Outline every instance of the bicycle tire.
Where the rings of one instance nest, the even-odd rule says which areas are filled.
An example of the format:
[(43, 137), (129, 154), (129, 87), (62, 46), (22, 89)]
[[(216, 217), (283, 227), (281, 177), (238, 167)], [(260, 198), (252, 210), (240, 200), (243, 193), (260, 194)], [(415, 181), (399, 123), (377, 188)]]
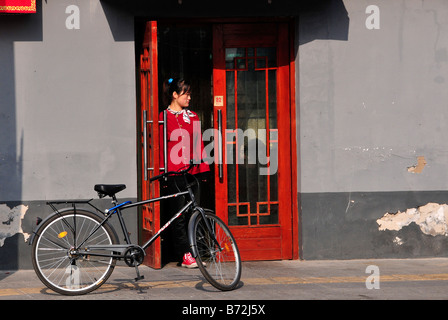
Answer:
[(202, 215), (198, 213), (194, 222), (193, 235), (194, 246), (196, 246), (198, 254), (196, 261), (201, 272), (210, 284), (216, 288), (223, 291), (229, 291), (235, 289), (239, 283), (242, 270), (241, 260), (238, 248), (235, 240), (229, 229), (222, 220), (218, 217), (210, 210), (205, 210), (205, 217), (215, 234), (221, 250), (217, 247), (207, 228)]
[[(38, 228), (33, 242), (32, 253), (32, 262), (34, 270), (41, 281), (51, 290), (64, 295), (82, 295), (96, 290), (109, 278), (113, 271), (116, 263), (116, 258), (110, 257), (101, 257), (77, 254), (73, 250), (77, 244), (81, 244), (91, 232), (101, 223), (102, 218), (92, 212), (78, 209), (76, 211), (70, 210), (55, 213)], [(83, 248), (89, 245), (109, 245), (118, 243), (116, 233), (110, 225), (107, 223), (102, 226), (84, 243)]]

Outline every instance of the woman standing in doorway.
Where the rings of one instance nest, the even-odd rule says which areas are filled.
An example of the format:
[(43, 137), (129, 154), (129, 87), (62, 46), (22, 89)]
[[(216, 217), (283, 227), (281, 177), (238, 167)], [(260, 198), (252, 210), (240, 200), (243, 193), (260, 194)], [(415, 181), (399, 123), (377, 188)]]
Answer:
[[(167, 131), (167, 166), (166, 171), (177, 171), (182, 170), (189, 166), (191, 160), (200, 164), (191, 168), (190, 173), (196, 176), (200, 183), (205, 181), (207, 172), (210, 171), (209, 165), (202, 161), (204, 147), (201, 134), (198, 115), (189, 109), (191, 97), (191, 87), (189, 83), (183, 79), (177, 78), (175, 79), (169, 79), (165, 85), (165, 92), (169, 105), (167, 109), (167, 121), (166, 125)], [(197, 263), (191, 254), (187, 231), (189, 218), (184, 213), (172, 223), (170, 232), (177, 260), (181, 261), (181, 266), (188, 268), (197, 268)], [(179, 189), (183, 191), (185, 182), (182, 176), (171, 176), (162, 186), (161, 193), (171, 194), (179, 191)], [(182, 207), (185, 205), (185, 197), (177, 197), (166, 201), (167, 210), (163, 210), (162, 214), (166, 213), (166, 218), (170, 217)], [(163, 134), (160, 134), (160, 163), (164, 163), (164, 152)], [(163, 111), (159, 116), (159, 120), (163, 121)], [(163, 124), (161, 124), (159, 132), (163, 132)], [(200, 196), (195, 194), (195, 198)]]

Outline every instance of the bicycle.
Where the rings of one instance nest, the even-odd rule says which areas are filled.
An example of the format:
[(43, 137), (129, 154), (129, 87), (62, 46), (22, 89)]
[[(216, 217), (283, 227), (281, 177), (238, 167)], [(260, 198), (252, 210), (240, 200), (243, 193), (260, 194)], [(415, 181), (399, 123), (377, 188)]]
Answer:
[[(182, 175), (186, 183), (186, 190), (176, 193), (134, 203), (127, 201), (119, 204), (115, 195), (127, 187), (123, 184), (109, 185), (103, 184), (95, 185), (94, 189), (101, 198), (108, 196), (112, 198), (113, 207), (102, 211), (92, 204), (91, 200), (71, 200), (46, 202), (55, 211), (44, 220), (39, 219), (38, 224), (30, 239), (32, 247), (32, 262), (34, 270), (42, 283), (55, 292), (65, 295), (80, 295), (92, 292), (105, 283), (112, 273), (117, 262), (123, 260), (127, 266), (136, 268), (136, 281), (143, 279), (138, 268), (145, 258), (145, 249), (151, 245), (173, 221), (188, 211), (192, 212), (188, 227), (188, 235), (192, 253), (202, 274), (211, 285), (220, 290), (227, 291), (235, 289), (240, 281), (242, 268), (240, 255), (234, 238), (227, 226), (213, 211), (198, 206), (192, 190), (193, 185), (187, 183), (187, 173), (194, 166), (191, 164), (187, 169), (177, 172), (168, 172), (152, 177), (151, 182), (173, 175)], [(178, 196), (187, 196), (188, 203), (182, 208), (142, 246), (131, 243), (121, 211), (134, 207)], [(117, 216), (124, 236), (125, 244), (119, 244), (117, 233), (108, 221), (113, 215)], [(55, 206), (70, 203), (71, 207), (58, 210)], [(80, 204), (88, 207), (79, 208)]]

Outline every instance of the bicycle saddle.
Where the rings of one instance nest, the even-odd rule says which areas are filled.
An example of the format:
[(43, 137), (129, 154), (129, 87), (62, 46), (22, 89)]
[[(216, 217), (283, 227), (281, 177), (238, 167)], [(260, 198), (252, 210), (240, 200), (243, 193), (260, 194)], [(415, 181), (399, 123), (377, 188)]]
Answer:
[(111, 185), (105, 184), (98, 184), (94, 186), (94, 190), (98, 192), (101, 195), (106, 196), (106, 195), (111, 197), (117, 193), (125, 189), (127, 185), (123, 184), (115, 184)]

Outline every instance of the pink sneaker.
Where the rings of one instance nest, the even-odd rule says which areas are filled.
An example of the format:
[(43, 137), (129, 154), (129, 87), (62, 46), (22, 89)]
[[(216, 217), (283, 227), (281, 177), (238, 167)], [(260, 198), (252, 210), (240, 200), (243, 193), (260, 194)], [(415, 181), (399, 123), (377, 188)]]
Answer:
[(195, 259), (192, 257), (191, 253), (186, 253), (185, 255), (184, 253), (183, 260), (181, 265), (182, 267), (191, 268), (197, 268), (198, 266)]

